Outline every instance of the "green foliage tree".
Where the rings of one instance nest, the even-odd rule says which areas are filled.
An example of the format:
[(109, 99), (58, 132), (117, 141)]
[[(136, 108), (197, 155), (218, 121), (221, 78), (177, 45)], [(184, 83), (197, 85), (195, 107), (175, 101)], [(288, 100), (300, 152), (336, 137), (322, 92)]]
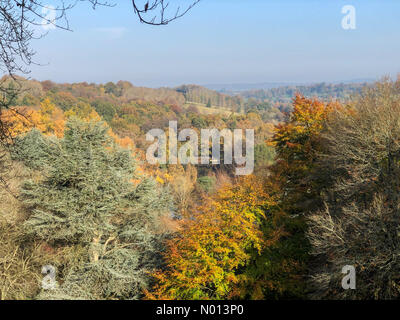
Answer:
[(107, 123), (111, 123), (112, 120), (116, 113), (116, 111), (112, 104), (108, 102), (99, 100), (97, 100), (92, 103), (92, 106), (96, 111)]
[(8, 89), (7, 89), (5, 94), (6, 96), (6, 104), (10, 107), (15, 106), (17, 105), (18, 93), (18, 89), (14, 84), (14, 82), (10, 81), (8, 85)]
[(113, 94), (118, 97), (119, 96), (121, 96), (121, 91), (113, 82), (109, 82), (104, 85), (105, 93), (109, 94)]
[[(321, 203), (319, 195), (321, 184), (317, 179), (312, 179), (317, 155), (321, 149), (320, 136), (327, 118), (333, 106), (325, 104), (316, 99), (308, 99), (298, 94), (293, 101), (293, 111), (285, 122), (276, 126), (274, 135), (270, 142), (275, 146), (276, 156), (275, 163), (270, 167), (266, 181), (269, 196), (275, 200), (273, 204), (269, 206), (266, 215), (275, 217), (271, 220), (264, 220), (261, 229), (268, 242), (273, 242), (273, 245), (267, 246), (261, 253), (253, 255), (253, 262), (249, 264), (247, 272), (249, 278), (245, 297), (251, 298), (278, 299), (303, 299), (306, 295), (307, 264), (309, 256), (309, 244), (305, 234), (307, 227), (305, 218), (310, 210), (317, 207)], [(263, 148), (257, 151), (262, 154), (268, 150)]]
[(39, 298), (62, 299), (130, 299), (139, 298), (143, 289), (149, 285), (148, 272), (155, 268), (156, 246), (162, 233), (158, 232), (158, 219), (170, 205), (169, 194), (158, 188), (154, 180), (138, 176), (135, 162), (129, 151), (118, 147), (107, 134), (108, 128), (103, 122), (84, 122), (72, 116), (67, 124), (64, 138), (59, 140), (53, 137), (47, 138), (35, 130), (17, 139), (14, 154), (15, 158), (23, 161), (30, 168), (39, 170), (44, 174), (39, 181), (26, 181), (22, 188), (21, 197), (30, 214), (24, 224), (26, 233), (45, 241), (56, 250), (61, 247), (72, 247), (76, 249), (76, 255), (69, 264), (63, 266), (63, 282), (57, 289), (42, 292)]
[(262, 143), (264, 144), (259, 144), (255, 146), (254, 153), (256, 169), (257, 169), (268, 166), (273, 164), (276, 155), (273, 147), (266, 145), (268, 144)]
[(199, 178), (197, 182), (201, 189), (208, 193), (215, 191), (216, 183), (217, 182), (215, 177), (213, 176), (203, 176)]

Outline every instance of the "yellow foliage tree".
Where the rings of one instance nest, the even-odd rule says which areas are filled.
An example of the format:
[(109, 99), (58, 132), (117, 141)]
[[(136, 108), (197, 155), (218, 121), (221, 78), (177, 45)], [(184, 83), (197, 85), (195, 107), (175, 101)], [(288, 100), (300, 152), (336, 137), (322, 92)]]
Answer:
[(242, 276), (240, 270), (246, 266), (254, 250), (261, 252), (265, 242), (260, 228), (264, 215), (264, 208), (271, 200), (265, 191), (262, 182), (252, 175), (240, 180), (238, 184), (224, 186), (211, 198), (189, 219), (183, 221), (180, 229), (174, 238), (167, 242), (168, 249), (165, 255), (167, 268), (154, 274), (156, 284), (152, 292), (146, 292), (147, 298), (152, 299), (222, 299), (231, 298), (235, 287), (239, 286)]
[(36, 128), (46, 135), (55, 135), (62, 138), (64, 130), (65, 119), (63, 111), (55, 106), (49, 99), (45, 99), (41, 103), (38, 109), (32, 108), (17, 108), (6, 110), (1, 114), (2, 121), (7, 124), (13, 137), (27, 132), (34, 128)]
[(64, 113), (65, 117), (68, 118), (74, 116), (80, 118), (81, 120), (88, 121), (94, 120), (97, 121), (101, 121), (101, 117), (100, 116), (92, 107), (92, 106), (87, 103), (81, 102), (78, 103)]

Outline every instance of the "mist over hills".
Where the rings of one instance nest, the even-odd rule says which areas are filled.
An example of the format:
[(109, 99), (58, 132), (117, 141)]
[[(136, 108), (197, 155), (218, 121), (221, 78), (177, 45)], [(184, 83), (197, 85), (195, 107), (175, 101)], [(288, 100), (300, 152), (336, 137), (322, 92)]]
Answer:
[(208, 84), (202, 85), (205, 87), (211, 90), (219, 91), (220, 92), (237, 92), (250, 90), (261, 89), (268, 89), (292, 85), (300, 85), (300, 83), (284, 82), (266, 82), (264, 83), (241, 83), (219, 84)]
[(297, 86), (310, 86), (321, 83), (340, 84), (365, 83), (375, 82), (378, 79), (370, 78), (361, 78), (357, 79), (338, 81), (300, 82), (271, 82), (249, 83), (235, 83), (213, 84), (206, 84), (202, 86), (211, 90), (218, 91), (224, 93), (234, 94), (238, 94), (243, 91), (258, 90), (265, 90), (282, 87)]
[(271, 103), (290, 103), (293, 97), (297, 94), (301, 94), (307, 97), (320, 99), (326, 101), (331, 99), (345, 101), (349, 99), (353, 96), (361, 92), (364, 87), (372, 84), (368, 82), (356, 82), (352, 83), (341, 83), (337, 84), (329, 83), (318, 83), (310, 85), (301, 85), (283, 86), (275, 88), (243, 91), (239, 93), (241, 97), (247, 99), (254, 99), (260, 101), (267, 101)]

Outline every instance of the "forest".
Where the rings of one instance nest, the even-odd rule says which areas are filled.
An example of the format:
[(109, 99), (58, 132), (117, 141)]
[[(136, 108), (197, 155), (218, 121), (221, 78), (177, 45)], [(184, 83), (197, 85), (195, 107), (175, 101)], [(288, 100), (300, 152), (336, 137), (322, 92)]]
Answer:
[[(101, 84), (79, 83), (60, 83), (2, 77), (2, 104), (10, 107), (0, 109), (2, 140), (0, 154), (0, 299), (61, 299), (234, 300), (341, 299), (348, 300), (400, 298), (400, 129), (400, 80), (383, 79), (375, 84), (346, 86), (324, 85), (315, 89), (271, 90), (269, 94), (263, 92), (231, 96), (193, 85), (155, 89), (136, 87), (125, 81)], [(145, 161), (146, 132), (153, 128), (166, 128), (173, 119), (180, 128), (255, 129), (255, 169), (253, 174), (240, 177), (234, 175), (234, 166), (222, 163), (215, 165), (150, 164)], [(355, 266), (358, 290), (347, 290), (342, 285), (344, 266)], [(291, 94), (289, 105), (281, 106), (277, 101), (286, 101)]]

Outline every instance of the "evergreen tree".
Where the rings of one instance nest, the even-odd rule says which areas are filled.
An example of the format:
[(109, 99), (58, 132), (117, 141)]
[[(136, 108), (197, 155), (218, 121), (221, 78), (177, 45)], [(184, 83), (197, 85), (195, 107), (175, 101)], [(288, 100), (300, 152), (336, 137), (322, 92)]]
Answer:
[(4, 103), (9, 107), (12, 107), (17, 105), (17, 100), (19, 91), (16, 87), (12, 81), (8, 83), (8, 88), (4, 89), (5, 88), (1, 89), (4, 91), (5, 95), (5, 99)]
[(64, 139), (49, 138), (34, 130), (17, 140), (14, 155), (16, 159), (24, 161), (27, 166), (41, 171), (43, 177), (38, 181), (26, 181), (22, 188), (21, 194), (23, 201), (30, 213), (25, 223), (27, 233), (44, 240), (54, 248), (67, 246), (75, 248), (76, 255), (67, 265), (63, 266), (63, 283), (55, 290), (49, 290), (42, 293), (39, 298), (62, 299), (133, 299), (139, 297), (149, 281), (148, 273), (154, 268), (157, 255), (156, 247), (161, 234), (157, 229), (157, 219), (171, 205), (167, 192), (158, 189), (154, 180), (138, 176), (135, 163), (129, 150), (122, 149), (116, 145), (107, 133), (109, 129), (103, 122), (84, 122), (72, 117), (67, 124)]

